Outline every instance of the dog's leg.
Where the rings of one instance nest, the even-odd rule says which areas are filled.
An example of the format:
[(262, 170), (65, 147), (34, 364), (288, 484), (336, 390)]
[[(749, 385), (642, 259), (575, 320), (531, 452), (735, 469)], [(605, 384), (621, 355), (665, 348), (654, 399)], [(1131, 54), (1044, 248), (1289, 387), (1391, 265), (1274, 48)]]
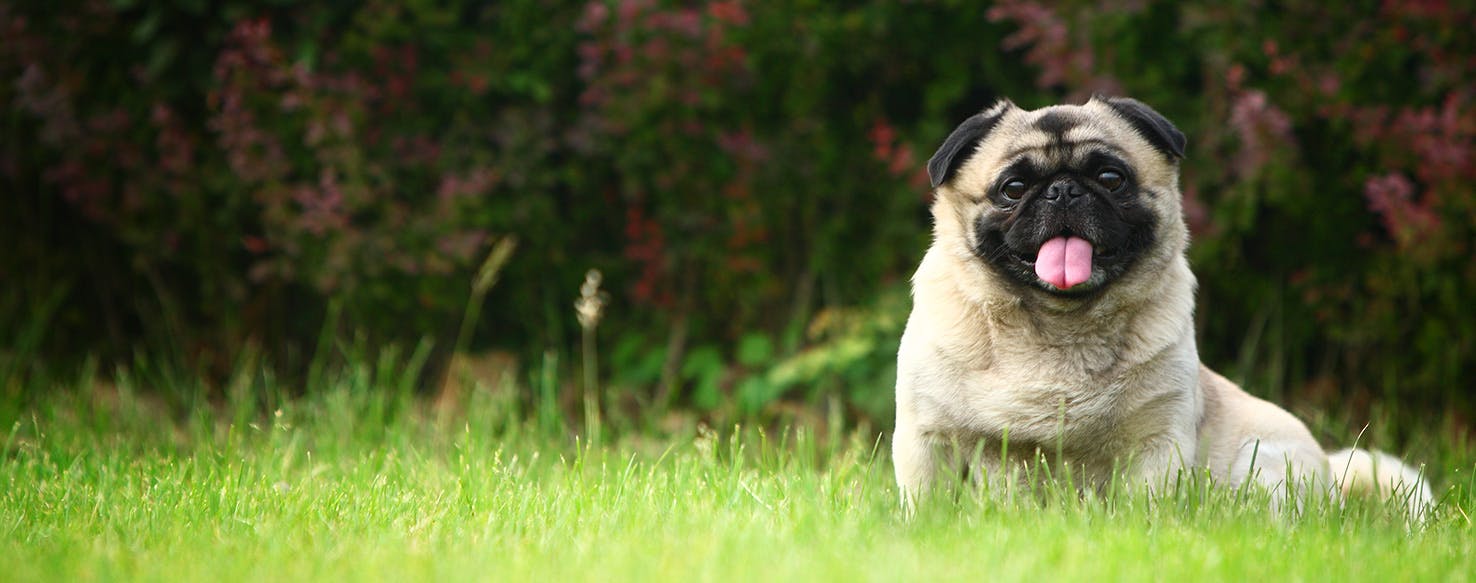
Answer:
[(1290, 502), (1300, 512), (1310, 494), (1328, 492), (1330, 483), (1328, 465), (1325, 457), (1313, 441), (1305, 443), (1301, 440), (1263, 439), (1248, 436), (1242, 443), (1231, 466), (1228, 477), (1231, 485), (1238, 487), (1253, 484), (1271, 493), (1271, 509), (1279, 512), (1284, 502)]
[(900, 419), (893, 437), (893, 463), (903, 509), (910, 516), (915, 510), (917, 501), (929, 488), (936, 472), (937, 459), (933, 446), (915, 424), (904, 422)]
[(1196, 448), (1196, 437), (1191, 433), (1184, 431), (1177, 435), (1171, 435), (1150, 441), (1137, 451), (1129, 475), (1153, 493), (1169, 492), (1174, 489), (1184, 470), (1189, 467)]

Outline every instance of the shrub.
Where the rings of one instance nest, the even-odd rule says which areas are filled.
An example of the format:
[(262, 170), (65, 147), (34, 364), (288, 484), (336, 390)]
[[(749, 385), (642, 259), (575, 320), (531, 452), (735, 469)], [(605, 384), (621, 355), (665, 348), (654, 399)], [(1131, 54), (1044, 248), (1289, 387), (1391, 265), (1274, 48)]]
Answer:
[[(907, 309), (895, 298), (927, 242), (925, 159), (954, 124), (1000, 95), (1032, 107), (1101, 91), (1139, 96), (1179, 123), (1192, 140), (1183, 181), (1201, 288), (1201, 347), (1206, 360), (1252, 380), (1252, 390), (1316, 398), (1388, 396), (1412, 408), (1471, 407), (1459, 388), (1473, 376), (1476, 272), (1468, 258), (1476, 222), (1471, 193), (1476, 112), (1469, 8), (1443, 3), (1336, 6), (1298, 0), (1270, 12), (1248, 2), (998, 2), (982, 9), (951, 1), (823, 5), (726, 0), (451, 3), (369, 1), (349, 6), (134, 2), (89, 3), (65, 12), (34, 4), (0, 6), (0, 103), (5, 121), (0, 151), (4, 256), (0, 324), (19, 330), (34, 306), (62, 297), (39, 350), (49, 360), (92, 354), (119, 361), (143, 341), (172, 345), (187, 366), (221, 371), (244, 346), (256, 345), (286, 372), (304, 369), (334, 304), (329, 337), (356, 331), (378, 342), (450, 341), (489, 239), (511, 233), (521, 242), (477, 323), (475, 344), (538, 354), (576, 346), (571, 300), (586, 269), (601, 269), (613, 300), (600, 334), (613, 347), (612, 380), (627, 396), (711, 410), (760, 410), (775, 400), (847, 396), (859, 416), (883, 416), (891, 344), (880, 340)], [(813, 319), (852, 312), (861, 323), (807, 337)]]

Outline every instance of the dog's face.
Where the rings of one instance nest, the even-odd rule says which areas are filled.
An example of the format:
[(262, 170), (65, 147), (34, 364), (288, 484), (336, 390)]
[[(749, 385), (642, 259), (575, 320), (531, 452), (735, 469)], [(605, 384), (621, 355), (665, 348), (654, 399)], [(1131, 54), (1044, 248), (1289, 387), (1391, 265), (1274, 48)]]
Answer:
[(1182, 251), (1188, 240), (1182, 217), (1178, 185), (1178, 161), (1182, 156), (1186, 139), (1169, 121), (1138, 101), (1116, 98), (1094, 98), (1084, 105), (1062, 105), (1028, 112), (1004, 101), (965, 121), (950, 136), (929, 162), (928, 170), (937, 194), (934, 211), (939, 233), (975, 259), (1025, 292), (1032, 290), (1063, 298), (1086, 297), (1100, 292), (1136, 270), (1153, 269), (1159, 260)]

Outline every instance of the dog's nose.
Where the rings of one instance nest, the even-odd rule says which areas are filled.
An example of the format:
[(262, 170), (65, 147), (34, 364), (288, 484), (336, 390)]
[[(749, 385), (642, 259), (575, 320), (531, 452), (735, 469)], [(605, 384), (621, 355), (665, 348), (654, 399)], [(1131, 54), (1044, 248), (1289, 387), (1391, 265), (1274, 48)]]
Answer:
[(1086, 194), (1086, 190), (1074, 181), (1067, 179), (1062, 179), (1055, 182), (1050, 185), (1042, 195), (1046, 200), (1053, 201), (1059, 204), (1067, 203)]

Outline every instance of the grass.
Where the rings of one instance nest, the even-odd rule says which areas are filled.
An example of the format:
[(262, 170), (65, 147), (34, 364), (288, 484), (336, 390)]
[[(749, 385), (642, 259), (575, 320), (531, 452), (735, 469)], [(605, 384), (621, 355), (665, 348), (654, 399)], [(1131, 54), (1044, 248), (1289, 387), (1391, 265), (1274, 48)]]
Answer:
[(875, 433), (822, 438), (797, 427), (786, 431), (674, 429), (660, 436), (628, 432), (599, 447), (584, 446), (566, 429), (519, 422), (502, 401), (482, 398), (454, 416), (438, 415), (402, 392), (369, 392), (349, 376), (334, 382), (337, 387), (260, 413), (252, 406), (197, 408), (182, 417), (120, 383), (118, 388), (59, 392), (7, 416), (0, 469), (0, 578), (19, 581), (112, 579), (175, 580), (708, 580), (1087, 579), (1462, 580), (1476, 573), (1476, 535), (1470, 519), (1473, 462), (1458, 445), (1433, 453), (1441, 508), (1429, 526), (1411, 530), (1383, 504), (1320, 505), (1295, 518), (1270, 514), (1262, 500), (1192, 486), (1156, 500), (1130, 493), (1082, 498), (1057, 487), (1014, 498), (970, 488), (931, 498), (911, 522), (897, 511), (886, 445)]

